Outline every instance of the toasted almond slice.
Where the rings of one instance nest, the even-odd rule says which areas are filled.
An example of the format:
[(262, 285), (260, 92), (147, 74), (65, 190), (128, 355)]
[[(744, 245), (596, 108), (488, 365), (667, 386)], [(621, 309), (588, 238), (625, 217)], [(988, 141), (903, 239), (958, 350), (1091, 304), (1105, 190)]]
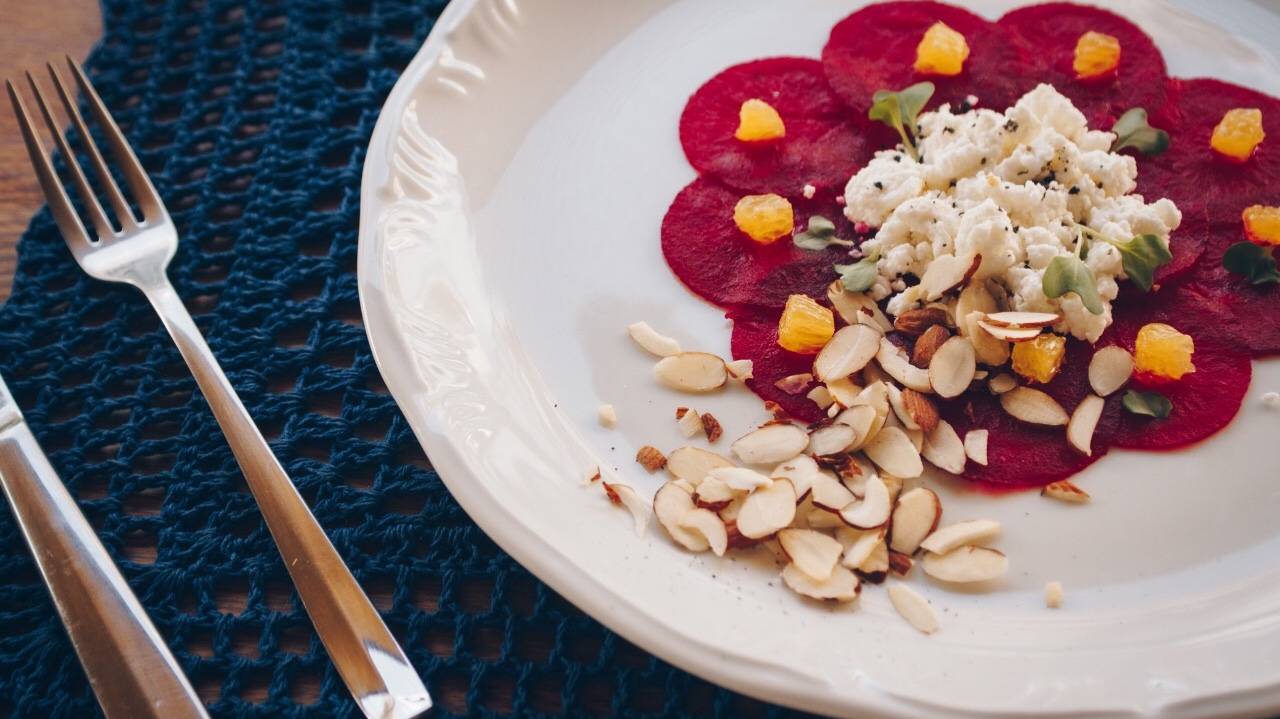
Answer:
[(1067, 438), (1070, 445), (1078, 451), (1087, 456), (1091, 455), (1091, 441), (1105, 404), (1104, 400), (1096, 395), (1089, 395), (1082, 400), (1072, 414), (1067, 427)]
[(644, 321), (630, 324), (627, 329), (632, 340), (643, 349), (652, 354), (659, 357), (665, 357), (678, 354), (682, 351), (679, 343), (672, 338), (660, 334)]
[(965, 545), (952, 550), (944, 554), (925, 554), (921, 565), (926, 574), (939, 580), (954, 583), (970, 583), (993, 580), (1004, 575), (1008, 568), (1008, 559), (1003, 553), (991, 548)]
[(842, 482), (829, 472), (820, 472), (813, 477), (811, 495), (814, 506), (832, 513), (837, 513), (856, 499), (853, 492), (848, 489)]
[(777, 465), (769, 476), (773, 479), (789, 479), (792, 483), (798, 498), (802, 499), (808, 495), (813, 484), (820, 471), (816, 462), (812, 457), (805, 455), (799, 455)]
[(651, 473), (663, 468), (667, 464), (667, 459), (659, 449), (649, 445), (643, 445), (637, 452), (635, 460)]
[(968, 329), (961, 334), (968, 338), (974, 347), (977, 360), (983, 364), (995, 367), (1001, 366), (1008, 362), (1011, 354), (1011, 349), (1009, 343), (994, 336), (980, 325), (985, 314), (975, 311), (970, 313), (961, 321), (960, 326)]
[(846, 548), (840, 561), (842, 565), (850, 569), (857, 569), (866, 563), (873, 553), (878, 545), (883, 544), (886, 534), (885, 528), (881, 527), (865, 530), (844, 526), (836, 530), (836, 539)]
[(987, 466), (988, 460), (988, 447), (989, 431), (985, 429), (975, 429), (967, 432), (963, 440), (965, 454), (976, 463), (982, 466)]
[(882, 332), (887, 332), (892, 329), (892, 325), (874, 300), (864, 293), (857, 293), (846, 290), (840, 280), (836, 280), (828, 286), (827, 295), (832, 306), (841, 317), (847, 325), (866, 324), (878, 329)]
[(667, 387), (683, 392), (700, 393), (712, 391), (723, 386), (727, 380), (728, 374), (724, 361), (718, 356), (702, 352), (682, 352), (664, 358), (655, 365), (654, 372), (658, 380)]
[(696, 509), (691, 493), (677, 482), (667, 482), (655, 493), (653, 505), (654, 513), (660, 523), (676, 543), (691, 551), (698, 552), (706, 551), (710, 545), (702, 535), (679, 526), (680, 519)]
[(766, 537), (790, 525), (795, 515), (797, 500), (794, 488), (789, 480), (779, 479), (747, 496), (736, 519), (737, 530), (745, 537), (755, 539)]
[(1093, 354), (1088, 369), (1088, 377), (1092, 388), (1097, 395), (1106, 397), (1122, 387), (1127, 383), (1134, 370), (1134, 358), (1124, 348), (1113, 345), (1099, 349)]
[(836, 332), (815, 358), (813, 368), (818, 379), (824, 382), (844, 378), (863, 369), (869, 361), (875, 357), (879, 347), (879, 341), (882, 336), (881, 331), (866, 325), (858, 324), (844, 326)]
[(739, 360), (726, 361), (725, 366), (730, 378), (737, 381), (745, 381), (753, 378), (753, 360), (747, 359), (737, 359)]
[(953, 310), (953, 315), (957, 321), (957, 331), (963, 335), (967, 335), (970, 329), (963, 320), (974, 312), (980, 313), (979, 319), (989, 313), (998, 311), (997, 302), (988, 289), (986, 282), (969, 282), (959, 294)]
[(910, 359), (911, 363), (918, 367), (924, 368), (928, 367), (937, 349), (951, 337), (950, 331), (942, 325), (932, 325), (914, 343)]
[(866, 366), (861, 374), (865, 389), (866, 386), (870, 386), (877, 383), (882, 383), (886, 385), (895, 383), (895, 380), (883, 370), (877, 362), (871, 362)]
[(731, 445), (731, 450), (744, 462), (750, 464), (775, 464), (793, 457), (803, 452), (807, 448), (809, 440), (808, 434), (800, 427), (787, 423), (765, 425), (741, 437)]
[(597, 415), (599, 423), (604, 427), (608, 428), (612, 428), (616, 426), (618, 420), (615, 408), (610, 404), (603, 404), (598, 407)]
[(949, 339), (939, 347), (933, 356), (927, 372), (933, 391), (943, 398), (950, 398), (958, 396), (964, 392), (973, 380), (976, 369), (976, 356), (974, 348), (966, 338), (957, 336)]
[(944, 420), (939, 420), (933, 431), (925, 435), (923, 447), (921, 453), (923, 457), (941, 470), (957, 475), (963, 473), (967, 457), (963, 442), (951, 424)]
[(905, 410), (912, 419), (915, 425), (925, 432), (932, 431), (940, 419), (938, 411), (934, 403), (925, 395), (909, 388), (901, 391), (902, 402)]
[(1008, 373), (1001, 373), (992, 377), (988, 382), (989, 391), (993, 394), (997, 395), (1002, 394), (1011, 390), (1018, 386), (1016, 378), (1012, 375)]
[(633, 516), (635, 531), (638, 536), (642, 536), (647, 526), (650, 514), (649, 502), (641, 498), (637, 492), (627, 484), (615, 482), (601, 482), (610, 500), (625, 507)]
[(1070, 503), (1086, 503), (1092, 498), (1089, 494), (1069, 480), (1059, 480), (1043, 487), (1040, 495)]
[(677, 421), (677, 425), (682, 435), (686, 438), (691, 438), (703, 432), (703, 426), (700, 415), (697, 411), (685, 407), (685, 412), (678, 414)]
[(852, 406), (854, 400), (864, 389), (847, 378), (826, 383), (827, 389), (836, 403), (843, 407), (847, 407)]
[(811, 389), (805, 396), (812, 401), (821, 409), (825, 409), (831, 406), (835, 401), (833, 396), (826, 386), (818, 385)]
[(926, 301), (938, 300), (945, 293), (961, 285), (975, 273), (981, 264), (983, 256), (976, 254), (972, 256), (940, 255), (934, 258), (920, 279), (919, 285)]
[(902, 386), (924, 393), (931, 393), (933, 389), (930, 382), (929, 371), (911, 364), (905, 352), (892, 343), (889, 339), (881, 337), (876, 358), (880, 366), (885, 372)]
[(847, 528), (837, 514), (827, 510), (818, 508), (811, 508), (806, 514), (806, 523), (809, 528), (814, 529), (834, 529)]
[(835, 419), (835, 423), (849, 427), (854, 431), (856, 437), (850, 449), (855, 449), (863, 445), (865, 438), (872, 434), (873, 428), (879, 421), (876, 411), (873, 407), (866, 405), (856, 405), (840, 413)]
[(931, 533), (920, 544), (920, 548), (935, 554), (944, 554), (960, 546), (974, 543), (994, 537), (1000, 532), (1001, 524), (993, 520), (968, 520), (951, 524), (940, 528)]
[(931, 634), (937, 631), (939, 627), (938, 618), (930, 603), (921, 595), (907, 585), (896, 582), (888, 586), (887, 591), (890, 601), (899, 614), (916, 629), (925, 634)]
[(776, 388), (789, 395), (797, 395), (805, 391), (805, 387), (809, 386), (814, 381), (814, 376), (810, 373), (800, 373), (783, 377), (774, 383)]
[(886, 542), (882, 538), (873, 545), (870, 555), (854, 570), (866, 580), (877, 584), (883, 581), (889, 570), (889, 553)]
[(682, 529), (696, 533), (702, 537), (716, 556), (723, 556), (727, 548), (728, 540), (728, 534), (724, 523), (716, 513), (706, 509), (699, 508), (687, 513), (678, 521), (678, 526)]
[(709, 473), (712, 469), (735, 466), (730, 460), (714, 452), (696, 447), (686, 446), (672, 451), (667, 458), (666, 470), (676, 477), (683, 480), (696, 487)]
[(792, 564), (814, 580), (823, 581), (829, 578), (838, 564), (843, 551), (841, 544), (829, 535), (809, 529), (782, 529), (777, 534), (778, 542)]
[[(748, 495), (740, 493), (731, 500), (722, 508), (717, 513), (724, 522), (735, 522)], [(734, 530), (736, 533), (736, 525)]]
[(710, 470), (708, 474), (708, 478), (718, 479), (734, 490), (749, 492), (772, 484), (773, 480), (763, 474), (747, 468), (737, 467), (724, 467)]
[(826, 580), (819, 582), (814, 580), (793, 564), (788, 564), (781, 574), (783, 581), (789, 588), (801, 595), (814, 599), (840, 602), (845, 603), (854, 601), (860, 593), (859, 579), (845, 567), (837, 567)]
[(888, 554), (889, 566), (892, 573), (902, 577), (908, 576), (914, 566), (914, 562), (910, 556), (896, 551), (890, 550)]
[(894, 328), (905, 335), (920, 336), (933, 327), (946, 324), (949, 317), (945, 308), (932, 306), (904, 310), (894, 319)]
[(885, 482), (877, 475), (871, 475), (866, 481), (863, 499), (849, 504), (841, 509), (840, 514), (842, 520), (851, 527), (862, 529), (869, 529), (882, 526), (888, 522), (892, 508), (891, 502)]
[[(908, 410), (903, 397), (903, 391), (893, 384), (887, 386), (887, 395), (890, 406), (904, 428), (918, 430), (922, 428)], [(924, 396), (909, 389), (905, 391), (914, 393), (917, 396)]]
[(695, 488), (695, 499), (697, 504), (720, 505), (731, 501), (743, 492), (735, 489), (722, 479), (712, 476), (708, 476)]
[(984, 319), (977, 322), (978, 327), (985, 331), (995, 339), (1008, 342), (1021, 342), (1033, 340), (1041, 333), (1041, 328), (1028, 328), (1006, 327), (990, 323)]
[(914, 430), (903, 428), (901, 428), (910, 440), (917, 452), (922, 452), (923, 449), (925, 433), (921, 430)]
[(891, 505), (895, 505), (903, 488), (903, 481), (892, 475), (886, 474), (880, 477), (885, 484), (890, 498)]
[(1042, 391), (1023, 386), (1019, 386), (1000, 396), (1001, 407), (1010, 415), (1020, 420), (1030, 423), (1051, 426), (1067, 425), (1069, 418), (1067, 413), (1057, 401)]
[(922, 487), (917, 487), (902, 494), (892, 514), (890, 548), (897, 552), (909, 555), (916, 551), (924, 539), (936, 529), (942, 515), (942, 506), (938, 497), (932, 490)]
[(923, 471), (923, 464), (919, 453), (908, 436), (899, 428), (886, 426), (863, 446), (863, 451), (869, 459), (886, 472), (902, 478), (918, 477)]
[(988, 313), (985, 321), (996, 326), (1011, 328), (1042, 328), (1054, 324), (1061, 319), (1059, 315), (1052, 313), (1013, 311)]
[(813, 455), (821, 457), (836, 455), (847, 451), (854, 443), (859, 438), (854, 428), (848, 425), (840, 423), (834, 423), (814, 430), (810, 433), (809, 450)]
[(1062, 606), (1064, 599), (1064, 594), (1063, 585), (1057, 581), (1048, 581), (1045, 586), (1045, 602), (1047, 607), (1055, 609)]

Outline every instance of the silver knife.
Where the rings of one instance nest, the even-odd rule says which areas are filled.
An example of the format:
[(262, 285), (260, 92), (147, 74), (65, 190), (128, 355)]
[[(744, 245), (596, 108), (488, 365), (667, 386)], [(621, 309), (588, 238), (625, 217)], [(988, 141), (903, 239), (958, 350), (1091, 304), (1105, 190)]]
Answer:
[(108, 719), (208, 719), (203, 706), (172, 654), (35, 440), (4, 382), (0, 377), (0, 484), (31, 550), (102, 709)]

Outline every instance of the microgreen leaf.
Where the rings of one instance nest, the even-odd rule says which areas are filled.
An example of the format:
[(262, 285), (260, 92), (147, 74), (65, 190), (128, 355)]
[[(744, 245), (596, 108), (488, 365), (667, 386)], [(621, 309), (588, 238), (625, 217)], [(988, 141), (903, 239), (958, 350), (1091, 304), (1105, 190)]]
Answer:
[(1160, 419), (1168, 417), (1172, 409), (1172, 403), (1168, 398), (1157, 392), (1152, 391), (1144, 392), (1128, 390), (1122, 398), (1122, 404), (1125, 410), (1136, 415), (1142, 415)]
[(835, 236), (835, 226), (832, 221), (820, 215), (814, 215), (809, 218), (807, 230), (796, 234), (793, 239), (794, 246), (810, 250), (822, 250), (834, 243), (841, 243)]
[(881, 122), (896, 130), (901, 138), (904, 146), (914, 159), (918, 157), (914, 134), (918, 116), (933, 95), (935, 87), (931, 82), (926, 81), (908, 87), (898, 92), (883, 90), (877, 91), (873, 96), (873, 103), (868, 112), (869, 119)]
[(874, 252), (858, 262), (853, 264), (837, 264), (833, 267), (840, 276), (845, 289), (854, 292), (861, 292), (870, 288), (876, 279), (879, 256), (879, 252)]
[(1277, 264), (1272, 252), (1251, 242), (1243, 241), (1232, 245), (1224, 254), (1222, 260), (1223, 267), (1233, 273), (1242, 275), (1254, 285), (1259, 285), (1280, 282), (1280, 274), (1277, 270)]
[(1132, 147), (1143, 154), (1156, 155), (1165, 151), (1169, 145), (1169, 135), (1163, 130), (1148, 125), (1148, 114), (1144, 108), (1131, 108), (1121, 116), (1112, 128), (1112, 132), (1117, 136), (1110, 151), (1116, 152), (1126, 147)]
[(1059, 255), (1053, 258), (1046, 269), (1043, 277), (1042, 288), (1046, 297), (1057, 298), (1069, 292), (1077, 294), (1088, 311), (1096, 315), (1103, 313), (1103, 305), (1097, 291), (1095, 278), (1089, 267), (1079, 258), (1073, 255)]
[(1142, 234), (1134, 237), (1126, 242), (1116, 242), (1112, 243), (1121, 253), (1123, 268), (1130, 282), (1145, 292), (1150, 290), (1153, 284), (1155, 270), (1170, 261), (1172, 257), (1165, 243), (1153, 234)]

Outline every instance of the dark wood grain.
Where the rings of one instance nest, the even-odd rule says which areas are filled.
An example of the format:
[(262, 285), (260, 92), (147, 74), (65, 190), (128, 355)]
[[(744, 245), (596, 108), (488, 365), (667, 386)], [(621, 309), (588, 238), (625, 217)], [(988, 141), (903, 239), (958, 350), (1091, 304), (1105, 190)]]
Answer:
[[(0, 78), (19, 80), (24, 70), (41, 68), (45, 62), (69, 54), (82, 60), (101, 34), (101, 18), (97, 0), (0, 0)], [(15, 250), (18, 239), (34, 213), (44, 202), (35, 180), (6, 95), (0, 106), (0, 301), (8, 297), (16, 263)]]

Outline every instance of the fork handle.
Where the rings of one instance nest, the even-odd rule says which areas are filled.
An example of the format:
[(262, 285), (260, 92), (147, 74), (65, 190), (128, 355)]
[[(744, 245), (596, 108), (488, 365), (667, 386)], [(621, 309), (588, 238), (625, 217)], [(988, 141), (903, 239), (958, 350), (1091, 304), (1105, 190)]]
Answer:
[(186, 361), (232, 449), (318, 635), (340, 675), (367, 717), (379, 719), (410, 719), (431, 707), (429, 694), (407, 658), (306, 505), (251, 418), (171, 284), (166, 281), (143, 289)]

